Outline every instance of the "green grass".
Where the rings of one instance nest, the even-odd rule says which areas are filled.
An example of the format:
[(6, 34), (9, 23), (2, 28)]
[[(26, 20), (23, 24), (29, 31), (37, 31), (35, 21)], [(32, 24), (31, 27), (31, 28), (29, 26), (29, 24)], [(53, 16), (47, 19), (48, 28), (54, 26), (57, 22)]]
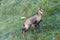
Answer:
[[(3, 5), (0, 5), (0, 40), (60, 40), (60, 0), (2, 0), (1, 3), (2, 1)], [(40, 30), (42, 31), (38, 32), (32, 32), (33, 29), (32, 28), (28, 30), (28, 31), (25, 37), (23, 39), (22, 35), (21, 30), (23, 28), (23, 24), (25, 20), (21, 20), (22, 15), (23, 16), (26, 16), (28, 18), (34, 14), (36, 14), (36, 13), (38, 9), (38, 7), (40, 7), (41, 6), (44, 10), (44, 12), (42, 18), (42, 22), (40, 24), (40, 28), (41, 26)]]

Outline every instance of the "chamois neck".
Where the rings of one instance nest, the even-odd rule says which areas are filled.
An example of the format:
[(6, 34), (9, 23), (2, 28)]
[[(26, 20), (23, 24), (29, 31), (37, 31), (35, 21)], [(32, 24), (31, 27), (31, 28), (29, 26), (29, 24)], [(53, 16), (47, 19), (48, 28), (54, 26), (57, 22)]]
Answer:
[(41, 12), (39, 15), (37, 12), (37, 15), (42, 16)]

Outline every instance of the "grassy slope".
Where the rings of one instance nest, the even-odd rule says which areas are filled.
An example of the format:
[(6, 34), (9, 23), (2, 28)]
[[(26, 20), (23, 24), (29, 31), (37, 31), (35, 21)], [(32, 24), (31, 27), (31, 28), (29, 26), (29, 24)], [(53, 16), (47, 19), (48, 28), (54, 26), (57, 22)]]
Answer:
[[(48, 0), (17, 0), (19, 1), (15, 0), (2, 0), (3, 5), (0, 5), (0, 40), (56, 40), (54, 39), (59, 40), (60, 40), (60, 11), (59, 13), (60, 9), (59, 7), (60, 7), (59, 3), (60, 5), (59, 0), (50, 0), (52, 1)], [(37, 9), (39, 6), (42, 6), (43, 10), (44, 8), (44, 13), (42, 19), (41, 26), (40, 24), (42, 31), (39, 33), (32, 33), (31, 30), (28, 31), (26, 37), (24, 38), (22, 38), (21, 31), (22, 27), (23, 29), (23, 24), (24, 20), (19, 19), (22, 17), (20, 16), (26, 16), (27, 17), (27, 18), (36, 13)], [(26, 14), (27, 14), (28, 15), (26, 15)]]

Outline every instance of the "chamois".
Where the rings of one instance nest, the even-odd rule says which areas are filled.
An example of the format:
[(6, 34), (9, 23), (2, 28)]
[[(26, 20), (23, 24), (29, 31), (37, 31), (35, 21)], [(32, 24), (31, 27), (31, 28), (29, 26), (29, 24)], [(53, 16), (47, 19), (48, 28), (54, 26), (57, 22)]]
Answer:
[(36, 14), (26, 20), (25, 20), (24, 24), (24, 28), (22, 30), (22, 34), (26, 34), (24, 33), (31, 27), (36, 27), (38, 24), (38, 27), (41, 20), (43, 12), (43, 9), (41, 8), (39, 8)]

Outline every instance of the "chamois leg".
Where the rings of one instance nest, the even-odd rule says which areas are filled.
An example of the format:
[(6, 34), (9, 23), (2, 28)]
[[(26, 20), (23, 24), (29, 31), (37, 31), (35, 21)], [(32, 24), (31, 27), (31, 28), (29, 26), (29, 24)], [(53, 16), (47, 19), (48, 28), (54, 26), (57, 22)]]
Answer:
[(40, 25), (41, 21), (40, 20), (37, 24), (37, 31), (40, 32), (41, 30), (40, 29)]
[(34, 32), (38, 32), (37, 31), (36, 29), (37, 25), (35, 25)]
[(41, 31), (40, 30), (40, 26), (38, 22), (36, 29), (37, 29), (37, 32)]
[(39, 27), (40, 26), (38, 22), (37, 26)]
[(32, 24), (33, 32), (36, 32), (36, 27), (37, 25), (36, 24)]
[(24, 37), (26, 32), (26, 28), (23, 28), (22, 31), (22, 36)]
[(37, 24), (37, 25), (40, 29), (40, 24), (42, 20), (40, 20)]

